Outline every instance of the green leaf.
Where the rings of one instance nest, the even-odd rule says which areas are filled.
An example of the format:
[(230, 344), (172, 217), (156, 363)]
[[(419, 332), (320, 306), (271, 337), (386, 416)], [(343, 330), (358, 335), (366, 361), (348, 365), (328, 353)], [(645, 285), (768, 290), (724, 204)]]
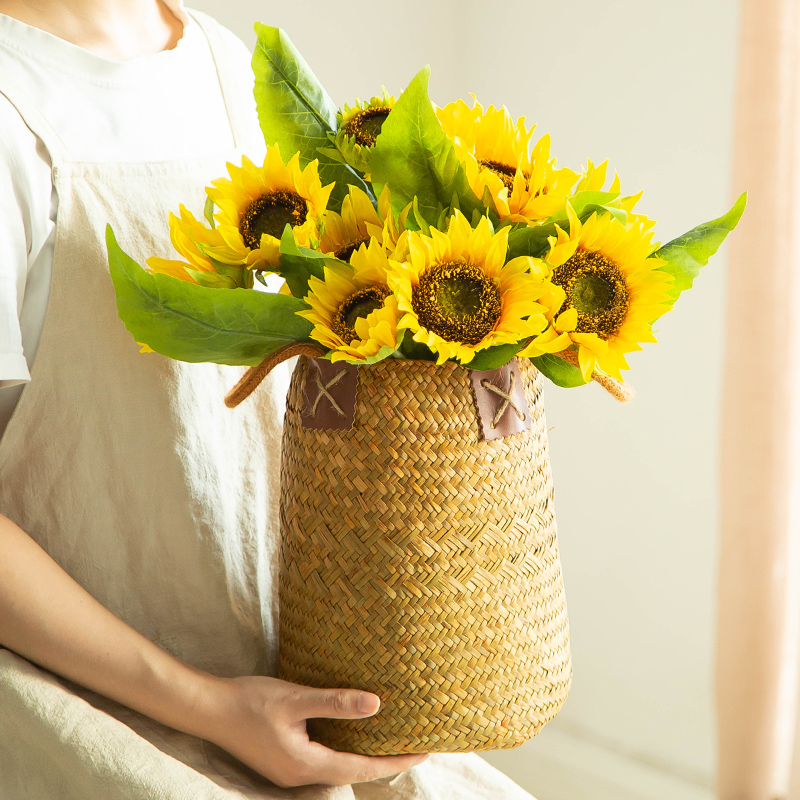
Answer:
[(423, 343), (414, 341), (411, 335), (404, 338), (401, 345), (400, 352), (404, 358), (414, 360), (433, 361), (437, 361), (437, 354), (434, 352)]
[(582, 374), (579, 368), (568, 363), (558, 356), (551, 354), (544, 354), (541, 356), (531, 358), (531, 362), (536, 366), (539, 371), (557, 385), (563, 388), (572, 388), (584, 385), (588, 382), (583, 379)]
[(257, 44), (254, 52), (252, 64), (255, 77), (255, 95), (262, 129), (268, 142), (295, 146), (296, 143), (308, 142), (301, 150), (311, 158), (317, 147), (328, 145), (327, 131), (336, 131), (336, 107), (305, 60), (282, 29), (256, 23)]
[[(619, 197), (619, 193), (615, 192), (589, 191), (582, 191), (568, 198), (570, 204), (580, 219), (588, 218), (596, 210), (603, 208)], [(568, 219), (565, 208), (552, 217), (548, 221), (568, 223)], [(618, 212), (621, 209), (613, 209)]]
[[(413, 229), (419, 231), (428, 236), (430, 236), (430, 225), (419, 207), (418, 198), (415, 196), (412, 203), (412, 212), (415, 225)], [(411, 218), (411, 214), (407, 219), (407, 228), (408, 226), (408, 222)], [(436, 221), (433, 227), (437, 227)]]
[(603, 205), (597, 207), (597, 210), (609, 214), (615, 218), (616, 220), (624, 225), (627, 223), (627, 213), (624, 209), (616, 207), (612, 205)]
[(478, 351), (471, 362), (465, 365), (470, 369), (474, 370), (485, 371), (496, 369), (509, 362), (523, 347), (530, 340), (526, 339), (521, 342), (513, 344), (505, 344), (497, 345)]
[[(520, 256), (541, 257), (549, 251), (548, 237), (557, 235), (556, 225), (569, 232), (568, 218), (565, 209), (545, 220), (541, 225), (531, 226), (523, 225), (515, 228), (509, 235), (508, 260)], [(586, 191), (579, 193), (568, 199), (580, 221), (585, 222), (594, 212), (611, 213), (625, 222), (627, 218), (626, 213), (620, 209), (608, 207), (609, 203), (618, 197), (618, 193)]]
[(186, 272), (196, 281), (202, 286), (213, 288), (231, 289), (237, 288), (238, 284), (233, 278), (215, 273), (191, 269), (187, 267)]
[(268, 355), (286, 344), (308, 340), (312, 324), (295, 313), (308, 307), (303, 301), (292, 297), (239, 288), (225, 290), (200, 286), (165, 275), (148, 273), (119, 247), (111, 227), (107, 226), (106, 236), (110, 270), (116, 294), (119, 316), (136, 341), (146, 343), (155, 351), (173, 359), (190, 362), (212, 362), (222, 364), (256, 366)]
[(333, 268), (339, 266), (348, 269), (348, 265), (337, 259), (314, 250), (296, 245), (291, 228), (288, 224), (284, 230), (280, 244), (280, 264), (278, 272), (286, 281), (293, 296), (301, 299), (308, 294), (309, 279), (312, 275), (324, 281), (324, 269), (326, 265)]
[(548, 237), (556, 235), (555, 223), (545, 223), (534, 227), (522, 226), (513, 229), (509, 234), (508, 241), (507, 260), (522, 256), (529, 256), (538, 258), (543, 256), (549, 251)]
[(283, 160), (287, 161), (298, 151), (302, 167), (314, 159), (319, 159), (319, 174), (323, 186), (336, 182), (329, 205), (338, 210), (348, 191), (348, 184), (356, 185), (372, 197), (370, 188), (355, 171), (345, 164), (336, 162), (318, 148), (329, 148), (328, 133), (337, 131), (336, 107), (305, 60), (282, 29), (256, 23), (257, 44), (253, 55), (252, 66), (255, 76), (254, 92), (260, 125), (267, 145), (278, 144)]
[(660, 269), (674, 276), (674, 280), (669, 289), (671, 296), (676, 299), (684, 291), (692, 287), (694, 278), (699, 274), (700, 270), (716, 252), (729, 233), (736, 227), (744, 211), (747, 200), (747, 192), (741, 194), (731, 209), (719, 218), (698, 226), (655, 251), (654, 256), (666, 260), (667, 264)]
[(472, 191), (452, 143), (442, 129), (428, 95), (429, 67), (424, 67), (401, 95), (382, 127), (381, 134), (371, 151), (369, 164), (371, 180), (378, 196), (387, 183), (391, 189), (393, 209), (397, 215), (416, 196), (420, 213), (429, 225), (435, 225), (442, 210), (452, 206), (454, 196), (467, 219), (471, 219), (475, 208), (485, 214), (485, 207)]
[(211, 197), (207, 197), (205, 202), (204, 209), (204, 216), (207, 221), (212, 229), (216, 229), (216, 221), (214, 217), (214, 209), (215, 205)]
[[(234, 287), (252, 288), (253, 284), (253, 270), (244, 265), (234, 265), (226, 264), (208, 256), (206, 256), (212, 264), (218, 275), (232, 279)], [(202, 273), (207, 276), (214, 273)], [(207, 285), (212, 285), (213, 280)]]
[(253, 271), (244, 265), (228, 265), (208, 257), (216, 271), (212, 272), (197, 270), (186, 267), (186, 272), (201, 285), (213, 288), (252, 288), (254, 281)]

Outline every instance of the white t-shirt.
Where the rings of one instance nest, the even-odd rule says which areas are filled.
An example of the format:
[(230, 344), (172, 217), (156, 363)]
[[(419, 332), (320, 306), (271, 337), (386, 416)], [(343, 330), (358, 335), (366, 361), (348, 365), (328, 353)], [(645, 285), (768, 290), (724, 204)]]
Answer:
[[(0, 73), (28, 95), (58, 132), (75, 160), (93, 162), (161, 161), (207, 155), (233, 147), (233, 139), (211, 51), (200, 26), (183, 11), (182, 0), (167, 0), (167, 4), (184, 24), (184, 34), (173, 49), (121, 62), (100, 57), (50, 34), (0, 13)], [(26, 126), (16, 109), (0, 94), (0, 437), (5, 429), (32, 366), (43, 325), (50, 289), (58, 198), (53, 186), (50, 159), (40, 140)], [(249, 50), (233, 33), (223, 28), (223, 34), (231, 39), (232, 49), (241, 53), (241, 79), (249, 86), (253, 81)]]

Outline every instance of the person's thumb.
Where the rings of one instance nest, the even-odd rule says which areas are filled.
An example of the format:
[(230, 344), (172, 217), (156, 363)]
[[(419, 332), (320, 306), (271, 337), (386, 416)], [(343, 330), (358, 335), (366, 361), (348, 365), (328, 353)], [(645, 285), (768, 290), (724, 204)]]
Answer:
[(324, 689), (309, 687), (304, 687), (305, 691), (296, 698), (296, 709), (302, 718), (330, 718), (353, 719), (374, 715), (380, 707), (380, 698), (375, 694), (355, 689)]

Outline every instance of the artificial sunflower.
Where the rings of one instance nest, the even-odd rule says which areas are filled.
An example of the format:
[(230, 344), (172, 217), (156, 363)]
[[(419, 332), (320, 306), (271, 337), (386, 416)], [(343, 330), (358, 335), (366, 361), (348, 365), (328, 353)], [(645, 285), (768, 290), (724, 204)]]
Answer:
[(394, 96), (390, 96), (384, 86), (381, 97), (373, 97), (367, 102), (363, 102), (356, 98), (352, 107), (345, 104), (343, 111), (337, 113), (337, 132), (333, 140), (335, 147), (345, 162), (361, 173), (368, 172), (369, 153), (381, 132), (382, 126), (397, 101)]
[(219, 246), (200, 245), (208, 256), (227, 264), (243, 264), (252, 269), (271, 270), (279, 264), (279, 244), (286, 225), (290, 225), (298, 245), (309, 246), (318, 234), (320, 217), (325, 211), (334, 183), (322, 188), (315, 159), (301, 170), (298, 152), (286, 164), (282, 159), (277, 145), (268, 147), (262, 168), (243, 156), (241, 168), (228, 163), (230, 179), (222, 178), (212, 181), (213, 187), (205, 190), (217, 209), (214, 214), (217, 229), (223, 241)]
[(493, 232), (488, 219), (482, 218), (474, 229), (457, 209), (450, 219), (446, 233), (431, 228), (429, 236), (416, 232), (406, 231), (395, 255), (390, 261), (389, 284), (397, 297), (401, 318), (398, 326), (413, 331), (413, 339), (438, 354), (437, 364), (453, 358), (465, 364), (471, 361), (477, 352), (493, 345), (515, 343), (538, 334), (546, 328), (545, 308), (535, 301), (546, 288), (546, 266), (529, 257), (517, 257), (505, 264), (509, 227)]
[(516, 222), (539, 223), (561, 210), (579, 176), (568, 168), (556, 169), (556, 160), (550, 156), (550, 134), (543, 135), (530, 149), (530, 143), (535, 127), (527, 128), (524, 117), (520, 117), (515, 124), (505, 106), (500, 109), (490, 106), (485, 111), (473, 96), (474, 107), (470, 108), (462, 99), (437, 110), (437, 115), (445, 132), (453, 142), (473, 192), (481, 199), (489, 193), (501, 218)]
[(367, 194), (357, 187), (351, 185), (342, 205), (341, 214), (329, 209), (325, 212), (322, 222), (322, 230), (318, 249), (343, 261), (348, 262), (352, 254), (374, 237), (388, 250), (393, 250), (402, 231), (404, 218), (396, 223), (392, 212), (389, 186), (385, 186), (376, 210)]
[(350, 265), (324, 266), (324, 281), (314, 276), (309, 279), (309, 294), (305, 299), (311, 309), (296, 313), (315, 324), (310, 336), (331, 351), (331, 361), (365, 362), (376, 356), (384, 349), (387, 356), (399, 347), (397, 330), (398, 314), (397, 302), (386, 283), (388, 260), (386, 252), (375, 238), (351, 254)]
[(218, 230), (209, 228), (199, 221), (181, 203), (179, 207), (180, 217), (170, 211), (169, 222), (171, 242), (178, 253), (185, 258), (186, 262), (155, 257), (148, 258), (146, 264), (152, 272), (166, 274), (181, 280), (213, 288), (253, 288), (253, 274), (243, 266), (222, 264), (208, 257), (202, 248), (211, 248), (222, 246), (224, 242)]
[(655, 342), (651, 324), (673, 306), (669, 288), (673, 278), (660, 268), (667, 262), (650, 255), (652, 233), (642, 224), (623, 224), (611, 214), (593, 214), (583, 225), (568, 202), (569, 235), (557, 226), (557, 237), (549, 237), (550, 249), (545, 258), (550, 267), (551, 289), (542, 297), (551, 326), (519, 354), (529, 356), (561, 352), (568, 348), (577, 349), (579, 365), (585, 380), (589, 380), (596, 367), (621, 381), (620, 369), (630, 369), (625, 359), (626, 353), (642, 349), (639, 342)]

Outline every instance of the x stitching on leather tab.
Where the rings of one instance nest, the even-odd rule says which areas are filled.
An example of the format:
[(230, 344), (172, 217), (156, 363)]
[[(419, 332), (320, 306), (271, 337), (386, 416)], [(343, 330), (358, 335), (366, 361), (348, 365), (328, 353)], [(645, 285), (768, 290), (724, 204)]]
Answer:
[(323, 383), (319, 369), (317, 369), (315, 377), (316, 383), (319, 391), (311, 409), (311, 416), (315, 415), (320, 401), (324, 396), (328, 401), (339, 416), (346, 417), (345, 413), (333, 397), (329, 390), (346, 375), (346, 370), (343, 369), (331, 378), (327, 383)]
[(491, 424), (492, 429), (494, 429), (510, 406), (518, 416), (520, 420), (524, 422), (526, 420), (526, 416), (519, 407), (513, 397), (516, 377), (514, 372), (510, 372), (510, 384), (507, 392), (495, 385), (485, 378), (481, 380), (480, 385), (485, 389), (499, 396), (502, 400), (498, 407)]

